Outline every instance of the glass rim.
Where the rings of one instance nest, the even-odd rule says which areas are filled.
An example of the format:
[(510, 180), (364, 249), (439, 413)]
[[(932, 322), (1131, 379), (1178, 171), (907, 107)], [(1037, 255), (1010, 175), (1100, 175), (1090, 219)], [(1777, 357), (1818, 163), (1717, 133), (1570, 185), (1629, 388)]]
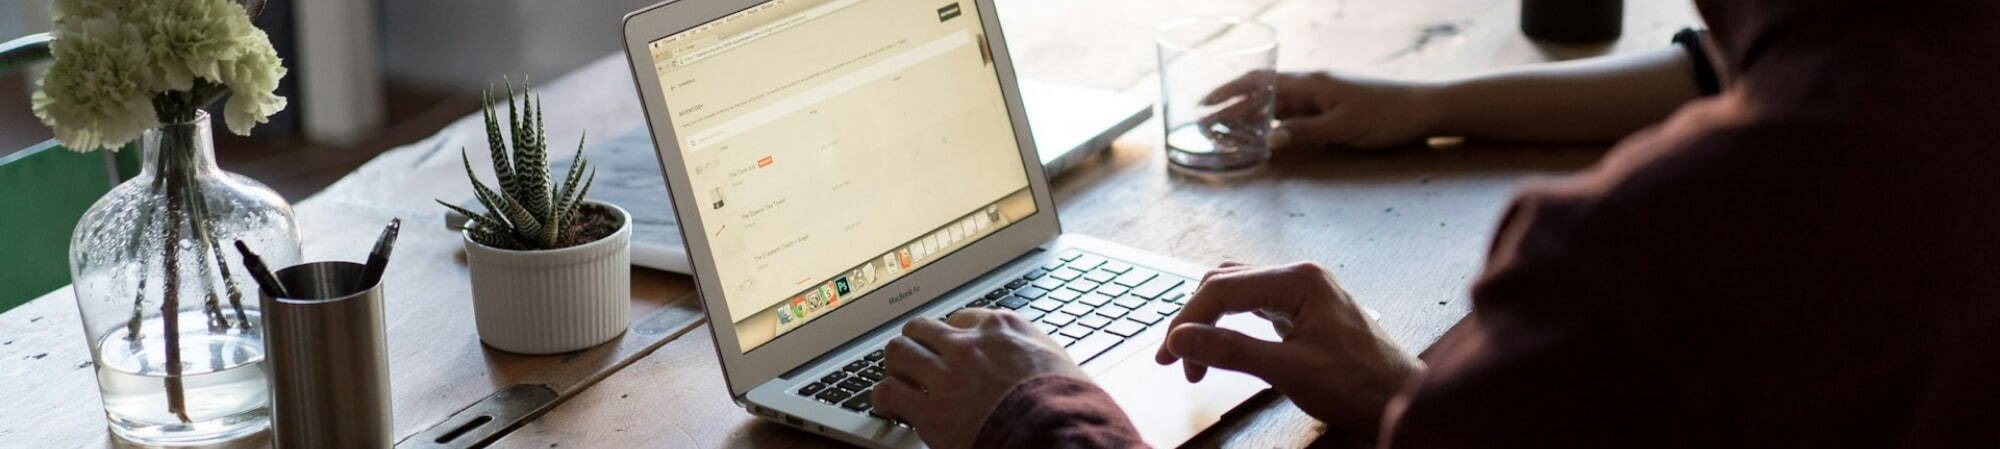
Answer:
[[(1276, 31), (1274, 27), (1257, 20), (1240, 16), (1222, 15), (1209, 15), (1185, 17), (1168, 21), (1156, 27), (1154, 35), (1155, 44), (1181, 52), (1209, 55), (1238, 55), (1259, 53), (1275, 49), (1278, 43)], [(1250, 26), (1266, 33), (1270, 38), (1261, 44), (1223, 50), (1202, 49), (1171, 41), (1164, 36), (1168, 30), (1205, 21), (1213, 22), (1235, 26)]]
[(144, 131), (150, 132), (165, 128), (174, 127), (191, 127), (204, 125), (210, 122), (212, 116), (206, 110), (200, 109), (196, 109), (192, 118), (186, 121), (178, 122), (161, 122), (156, 126), (148, 128)]

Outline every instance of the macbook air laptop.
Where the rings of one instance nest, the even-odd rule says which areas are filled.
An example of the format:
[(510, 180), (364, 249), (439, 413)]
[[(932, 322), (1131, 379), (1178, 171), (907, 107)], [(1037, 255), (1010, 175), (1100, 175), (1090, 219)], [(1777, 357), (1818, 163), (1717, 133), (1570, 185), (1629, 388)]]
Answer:
[(1021, 80), (1020, 87), (1041, 162), (1048, 178), (1055, 179), (1087, 159), (1108, 149), (1116, 138), (1135, 128), (1152, 116), (1152, 104), (1114, 91), (1045, 81)]
[[(646, 8), (624, 18), (624, 42), (672, 204), (731, 397), (755, 416), (866, 447), (922, 447), (914, 431), (877, 414), (870, 401), (873, 386), (885, 377), (881, 349), (909, 318), (942, 317), (969, 306), (1010, 310), (1036, 323), (1125, 408), (1146, 441), (1161, 448), (1181, 444), (1266, 385), (1247, 375), (1216, 371), (1199, 384), (1187, 383), (1180, 366), (1159, 366), (1151, 360), (1171, 318), (1185, 305), (1205, 267), (1062, 231), (991, 0), (679, 0)], [(1222, 325), (1274, 340), (1268, 325), (1238, 314)]]
[[(635, 228), (631, 242), (631, 264), (676, 273), (690, 274), (686, 250), (660, 173), (650, 130), (642, 127), (605, 139), (592, 139), (586, 152), (599, 170), (591, 191), (592, 198), (621, 206), (631, 214)], [(1114, 91), (1072, 85), (1024, 80), (1021, 88), (1046, 176), (1052, 180), (1083, 161), (1110, 148), (1112, 141), (1151, 117), (1152, 105)], [(444, 211), (445, 227), (456, 232), (467, 219), (455, 211)], [(561, 173), (568, 168), (569, 158), (556, 158), (550, 172)], [(468, 210), (482, 210), (477, 201), (468, 198), (458, 204)]]

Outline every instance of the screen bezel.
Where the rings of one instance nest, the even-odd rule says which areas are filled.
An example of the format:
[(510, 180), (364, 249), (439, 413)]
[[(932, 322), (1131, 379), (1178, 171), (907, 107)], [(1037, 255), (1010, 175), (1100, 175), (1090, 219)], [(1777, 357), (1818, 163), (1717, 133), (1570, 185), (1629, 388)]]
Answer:
[[(740, 399), (747, 391), (925, 304), (1056, 237), (1061, 233), (1055, 207), (1032, 137), (1012, 61), (991, 0), (972, 0), (978, 12), (1012, 126), (1036, 212), (993, 234), (878, 289), (805, 326), (790, 331), (746, 353), (741, 347), (728, 314), (706, 233), (687, 231), (703, 227), (669, 114), (647, 114), (647, 123), (688, 252), (688, 256), (731, 395)], [(647, 111), (668, 111), (647, 44), (770, 0), (674, 0), (633, 12), (624, 18), (623, 41), (636, 88)], [(908, 294), (897, 302), (886, 299)]]

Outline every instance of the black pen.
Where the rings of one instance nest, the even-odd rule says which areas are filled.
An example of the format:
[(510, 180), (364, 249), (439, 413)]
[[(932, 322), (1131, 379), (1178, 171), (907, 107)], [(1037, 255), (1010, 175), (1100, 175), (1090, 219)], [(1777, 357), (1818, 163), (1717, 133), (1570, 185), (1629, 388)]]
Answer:
[(266, 294), (279, 298), (285, 298), (289, 297), (282, 284), (278, 282), (273, 274), (258, 256), (247, 247), (242, 241), (238, 240), (233, 244), (243, 257), (243, 265), (249, 271), (252, 278)]
[(400, 223), (400, 218), (395, 218), (385, 227), (369, 255), (361, 278), (356, 281), (361, 284), (356, 286), (355, 292), (363, 291), (379, 283), (383, 274), (395, 241), (399, 233)]

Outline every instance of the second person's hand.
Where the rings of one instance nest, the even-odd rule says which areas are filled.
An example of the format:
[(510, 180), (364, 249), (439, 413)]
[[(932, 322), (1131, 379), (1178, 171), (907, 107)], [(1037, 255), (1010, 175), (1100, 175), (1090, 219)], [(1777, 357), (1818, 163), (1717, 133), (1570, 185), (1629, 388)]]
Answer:
[[(1202, 100), (1205, 105), (1223, 104), (1233, 99), (1256, 96), (1255, 87), (1275, 75), (1275, 115), (1279, 123), (1269, 136), (1267, 143), (1274, 149), (1307, 148), (1335, 145), (1359, 148), (1378, 148), (1415, 142), (1426, 136), (1443, 113), (1430, 97), (1439, 88), (1435, 84), (1337, 75), (1326, 72), (1296, 73), (1276, 73), (1261, 71), (1247, 74), (1218, 88)], [(1237, 113), (1233, 108), (1225, 108), (1214, 115), (1221, 117)]]
[[(1375, 437), (1387, 401), (1423, 370), (1422, 362), (1404, 352), (1385, 335), (1321, 265), (1303, 262), (1284, 266), (1258, 267), (1229, 263), (1208, 273), (1184, 310), (1171, 323), (1171, 329), (1155, 360), (1164, 365), (1182, 359), (1190, 381), (1199, 382), (1210, 367), (1242, 372), (1264, 379), (1308, 414), (1358, 436)], [(1272, 343), (1214, 325), (1224, 314), (1253, 313), (1270, 321), (1283, 340)]]

